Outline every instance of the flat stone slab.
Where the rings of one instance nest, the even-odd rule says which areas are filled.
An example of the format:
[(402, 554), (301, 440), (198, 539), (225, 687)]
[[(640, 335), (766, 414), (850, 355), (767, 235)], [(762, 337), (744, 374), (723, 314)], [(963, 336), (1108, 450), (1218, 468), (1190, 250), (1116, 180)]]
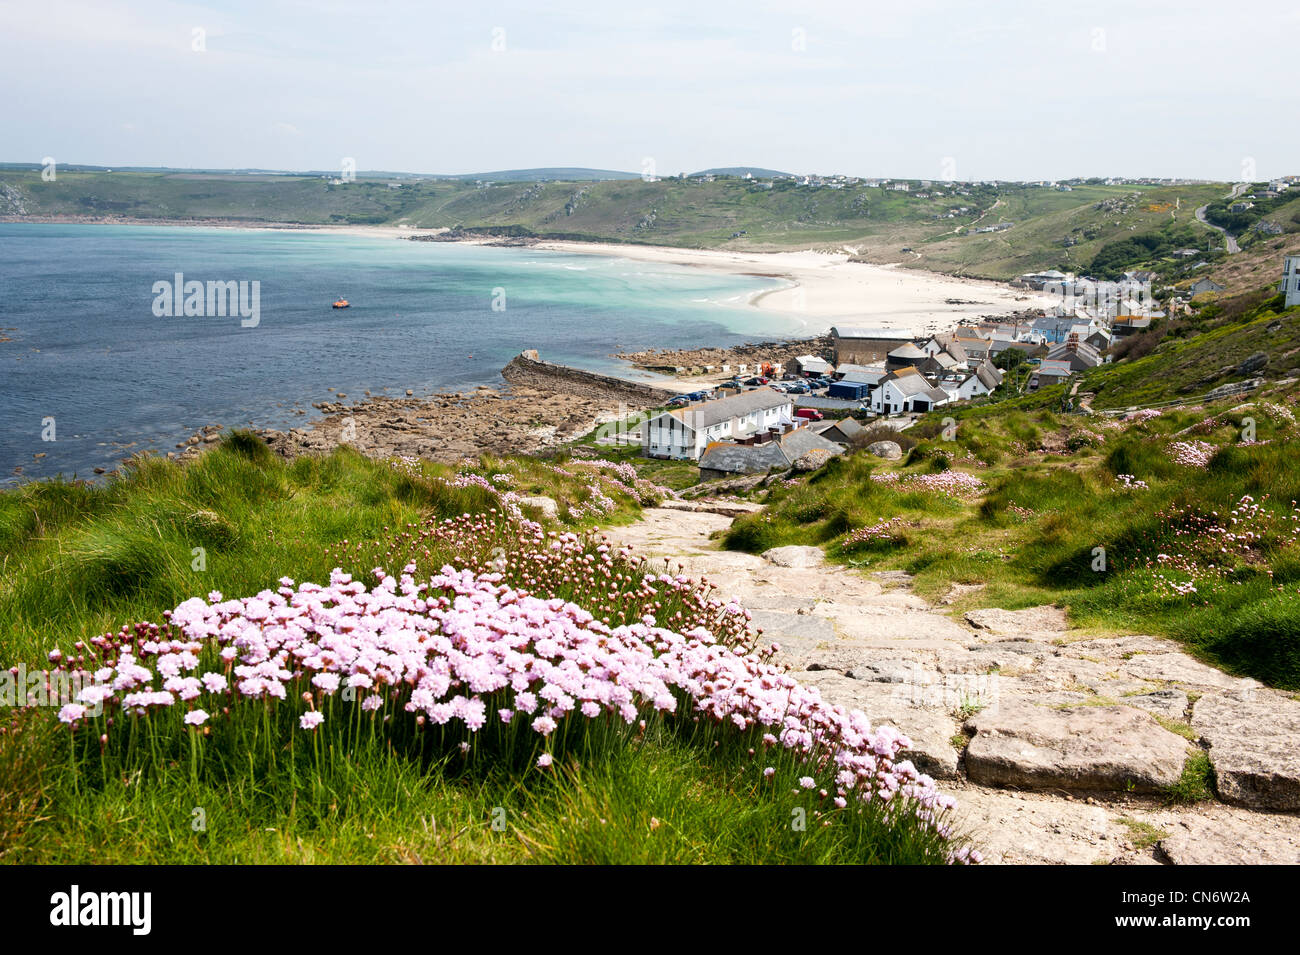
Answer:
[(1057, 708), (1012, 701), (992, 707), (967, 720), (964, 728), (972, 737), (965, 754), (968, 778), (980, 784), (1037, 789), (1051, 788), (1104, 791), (1157, 792), (1179, 780), (1188, 754), (1186, 740), (1160, 727), (1148, 713), (1126, 706), (1088, 706)]
[(1188, 703), (1188, 695), (1180, 690), (1171, 688), (1158, 690), (1149, 693), (1126, 697), (1122, 700), (1126, 705), (1135, 706), (1165, 718), (1182, 721), (1186, 718)]
[(1224, 807), (1215, 807), (1200, 813), (1183, 813), (1161, 827), (1170, 834), (1159, 842), (1159, 848), (1169, 862), (1178, 865), (1300, 865), (1300, 816), (1252, 812)]
[(801, 568), (807, 568), (821, 566), (825, 561), (824, 554), (820, 548), (811, 546), (797, 545), (789, 545), (770, 549), (762, 553), (762, 558), (780, 567)]
[(817, 687), (824, 700), (832, 704), (862, 711), (873, 725), (886, 724), (893, 726), (908, 737), (913, 745), (905, 754), (919, 770), (937, 778), (953, 778), (957, 776), (958, 754), (950, 741), (956, 733), (956, 722), (945, 709), (914, 705), (920, 701), (906, 685), (877, 683), (855, 680), (834, 671), (811, 671), (791, 674), (803, 684)]
[(957, 832), (971, 839), (981, 853), (985, 864), (1062, 864), (1085, 865), (1112, 861), (1127, 851), (1127, 829), (1115, 820), (1115, 812), (1108, 808), (1036, 793), (1023, 793), (970, 787), (952, 791), (959, 803), (953, 818)]
[(1183, 653), (1175, 651), (1163, 653), (1143, 653), (1135, 655), (1121, 665), (1120, 672), (1136, 679), (1152, 682), (1165, 682), (1194, 687), (1232, 688), (1247, 685), (1249, 682), (1202, 663)]
[(999, 635), (1014, 637), (1021, 637), (1030, 633), (1063, 633), (1069, 628), (1064, 610), (1051, 606), (1041, 606), (1014, 611), (992, 608), (972, 610), (965, 614), (966, 621), (977, 630), (986, 630)]
[(1201, 697), (1193, 706), (1192, 726), (1208, 744), (1220, 798), (1227, 803), (1253, 808), (1292, 811), (1300, 811), (1300, 703), (1279, 694), (1263, 690), (1234, 693), (1212, 693)]

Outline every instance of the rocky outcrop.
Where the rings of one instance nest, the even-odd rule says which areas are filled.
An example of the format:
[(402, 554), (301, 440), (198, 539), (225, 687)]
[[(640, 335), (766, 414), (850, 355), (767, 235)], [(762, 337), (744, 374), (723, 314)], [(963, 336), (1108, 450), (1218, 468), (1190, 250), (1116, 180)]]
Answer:
[(501, 372), (503, 378), (512, 384), (546, 388), (583, 397), (600, 397), (623, 401), (636, 408), (660, 405), (677, 396), (678, 392), (540, 360), (537, 350), (527, 350), (510, 361)]
[(888, 460), (900, 460), (902, 456), (902, 448), (898, 443), (893, 441), (884, 440), (871, 443), (866, 448), (867, 452), (875, 456)]

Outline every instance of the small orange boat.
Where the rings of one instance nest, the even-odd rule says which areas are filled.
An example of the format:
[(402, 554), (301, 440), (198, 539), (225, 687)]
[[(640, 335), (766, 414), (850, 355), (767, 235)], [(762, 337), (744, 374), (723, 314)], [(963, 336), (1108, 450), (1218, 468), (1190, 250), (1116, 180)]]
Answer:
[(332, 306), (335, 309), (342, 309), (350, 307), (350, 303), (345, 299), (340, 298), (340, 299), (334, 302)]

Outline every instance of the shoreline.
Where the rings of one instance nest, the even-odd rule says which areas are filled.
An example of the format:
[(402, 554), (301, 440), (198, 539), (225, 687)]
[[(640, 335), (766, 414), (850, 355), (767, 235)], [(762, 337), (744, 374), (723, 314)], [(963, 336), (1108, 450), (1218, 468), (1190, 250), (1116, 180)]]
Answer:
[(836, 323), (911, 330), (918, 335), (947, 331), (965, 321), (1014, 312), (1049, 303), (1047, 298), (1011, 288), (1005, 284), (926, 271), (851, 261), (850, 251), (824, 252), (811, 249), (759, 252), (536, 238), (521, 239), (469, 234), (446, 239), (449, 228), (420, 229), (396, 225), (338, 225), (291, 223), (252, 223), (236, 220), (152, 220), (87, 216), (4, 216), (0, 223), (150, 226), (172, 228), (216, 228), (260, 232), (284, 231), (311, 234), (449, 242), (465, 245), (523, 248), (701, 268), (721, 273), (782, 280), (787, 286), (758, 290), (749, 296), (745, 305), (785, 315), (800, 323), (803, 335), (816, 337)]
[[(172, 228), (212, 228), (258, 232), (290, 232), (370, 238), (419, 239), (609, 257), (707, 269), (721, 273), (779, 280), (786, 284), (749, 293), (743, 305), (790, 317), (792, 326), (776, 341), (692, 350), (719, 354), (743, 351), (751, 360), (756, 346), (813, 346), (836, 323), (907, 329), (916, 335), (948, 330), (965, 320), (1032, 307), (1031, 297), (987, 282), (849, 261), (849, 252), (736, 252), (559, 240), (521, 240), (487, 236), (441, 237), (451, 230), (417, 230), (394, 226), (249, 223), (227, 220), (162, 221), (110, 219), (98, 217), (3, 217), (0, 222), (87, 225), (139, 225)], [(471, 454), (538, 453), (575, 438), (641, 402), (621, 402), (609, 388), (590, 387), (576, 393), (534, 378), (480, 386), (470, 394), (441, 390), (422, 397), (371, 397), (350, 406), (325, 401), (312, 405), (322, 416), (285, 430), (253, 427), (279, 453), (290, 456), (352, 443), (369, 454), (422, 455), (449, 462)], [(706, 379), (663, 374), (648, 365), (669, 355), (610, 355), (622, 364), (610, 377), (638, 385), (687, 393)], [(197, 432), (168, 457), (188, 458), (212, 439), (209, 426)]]

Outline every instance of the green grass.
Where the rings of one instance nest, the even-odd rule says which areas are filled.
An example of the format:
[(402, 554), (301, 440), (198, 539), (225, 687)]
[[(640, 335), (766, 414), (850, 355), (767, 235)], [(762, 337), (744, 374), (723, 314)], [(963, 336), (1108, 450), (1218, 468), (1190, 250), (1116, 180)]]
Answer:
[[(883, 818), (875, 808), (839, 810), (795, 782), (808, 769), (781, 755), (750, 757), (762, 734), (703, 731), (691, 721), (650, 718), (644, 731), (617, 720), (592, 721), (595, 730), (553, 740), (556, 764), (538, 769), (535, 734), (484, 731), (467, 757), (431, 729), (422, 733), (409, 721), (378, 724), (355, 703), (337, 703), (351, 709), (312, 734), (297, 729), (291, 707), (242, 706), (204, 732), (182, 729), (178, 712), (116, 727), (102, 747), (95, 732), (70, 735), (47, 708), (0, 711), (0, 861), (20, 863), (556, 862), (565, 863), (942, 863), (951, 845), (917, 824)], [(322, 582), (337, 565), (361, 578), (378, 563), (479, 566), (498, 543), (518, 541), (500, 522), (472, 539), (417, 534), (461, 514), (490, 512), (499, 499), (478, 486), (449, 487), (450, 467), (370, 461), (346, 449), (287, 463), (272, 456), (254, 436), (237, 432), (189, 465), (143, 458), (105, 485), (40, 481), (0, 495), (0, 655), (38, 670), (48, 651), (140, 621), (160, 621), (164, 611), (195, 595), (248, 596), (289, 577)], [(485, 458), (472, 471), (485, 476), (508, 474), (508, 486), (521, 494), (544, 494), (559, 501), (561, 517), (586, 500), (599, 469), (562, 457), (553, 460)], [(635, 517), (638, 500), (603, 482), (617, 509), (599, 516), (600, 525)], [(560, 580), (537, 579), (530, 590), (580, 602), (586, 593)], [(663, 594), (656, 605), (668, 619), (686, 598)], [(586, 529), (596, 518), (554, 524), (554, 529)], [(771, 781), (759, 773), (765, 761), (777, 770)], [(629, 563), (624, 571), (638, 581), (643, 568)], [(191, 554), (204, 547), (202, 568)]]
[(1169, 836), (1169, 833), (1154, 826), (1149, 823), (1128, 817), (1120, 817), (1116, 821), (1128, 828), (1130, 840), (1136, 850), (1143, 850), (1149, 848)]
[[(418, 758), (378, 746), (353, 746), (345, 757), (317, 766), (300, 748), (294, 765), (281, 758), (275, 772), (260, 764), (253, 775), (234, 766), (193, 777), (183, 759), (153, 771), (142, 768), (104, 780), (78, 779), (58, 766), (42, 768), (41, 798), (30, 814), (38, 819), (5, 840), (0, 860), (21, 864), (474, 863), (649, 864), (892, 864), (942, 861), (948, 848), (931, 833), (882, 819), (876, 810), (837, 810), (813, 796), (794, 793), (792, 770), (766, 781), (738, 746), (708, 752), (659, 725), (642, 738), (610, 750), (576, 752), (546, 771), (500, 766), (466, 768), (455, 759), (424, 766)], [(0, 795), (18, 781), (0, 764)]]
[(1198, 751), (1188, 758), (1179, 781), (1167, 789), (1165, 795), (1167, 800), (1172, 803), (1190, 804), (1214, 799), (1214, 773), (1208, 754)]
[[(1148, 422), (1125, 424), (1057, 413), (1016, 401), (942, 410), (959, 422), (954, 441), (944, 441), (939, 413), (928, 416), (910, 430), (920, 441), (902, 464), (889, 464), (860, 452), (839, 457), (809, 479), (765, 492), (766, 511), (738, 519), (724, 537), (726, 547), (755, 553), (784, 544), (822, 544), (830, 559), (868, 570), (904, 570), (914, 575), (916, 591), (934, 600), (956, 583), (986, 585), (977, 598), (983, 604), (1013, 609), (1044, 604), (1065, 606), (1074, 625), (1099, 632), (1156, 632), (1175, 638), (1205, 661), (1283, 689), (1300, 689), (1300, 553), (1290, 501), (1300, 501), (1300, 453), (1293, 442), (1294, 422), (1267, 409), (1294, 406), (1295, 386), (1260, 393), (1256, 409), (1232, 410), (1239, 398), (1202, 410), (1172, 410)], [(1217, 538), (1178, 531), (1216, 513), (1225, 521), (1246, 494), (1261, 508), (1259, 523), (1238, 526), (1262, 534), (1244, 553), (1220, 555)], [(943, 461), (984, 481), (983, 491), (962, 498), (871, 479), (895, 471), (901, 478), (938, 473)], [(1221, 449), (1202, 471), (1175, 463), (1168, 446), (1174, 440), (1203, 440)], [(1197, 565), (1196, 593), (1180, 596), (1158, 578), (1187, 583), (1187, 574), (1158, 562), (1159, 554), (1187, 554)], [(1254, 414), (1259, 445), (1238, 444), (1244, 416)], [(1116, 475), (1130, 474), (1150, 485), (1146, 490), (1125, 490)], [(876, 539), (851, 543), (853, 531), (880, 526)]]

